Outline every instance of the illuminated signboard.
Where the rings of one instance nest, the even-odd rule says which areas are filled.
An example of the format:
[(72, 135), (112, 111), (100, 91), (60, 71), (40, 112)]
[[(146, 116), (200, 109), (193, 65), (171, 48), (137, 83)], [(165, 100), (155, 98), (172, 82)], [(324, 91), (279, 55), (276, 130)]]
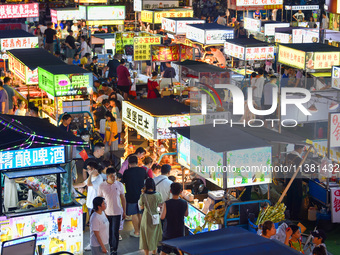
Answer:
[(225, 53), (231, 56), (235, 57), (239, 59), (244, 59), (244, 55), (246, 52), (246, 60), (269, 60), (274, 59), (274, 46), (256, 47), (249, 47), (245, 49), (244, 47), (234, 44), (225, 41), (225, 45), (224, 49)]
[(320, 9), (319, 5), (303, 5), (287, 6), (286, 4), (285, 9), (286, 10), (294, 10), (292, 11), (301, 10), (316, 10)]
[(292, 43), (292, 35), (290, 34), (285, 33), (281, 33), (275, 32), (275, 42), (278, 43)]
[(177, 0), (167, 0), (163, 1), (147, 0), (134, 0), (134, 11), (150, 10), (156, 9), (169, 8), (178, 8), (179, 6), (179, 1)]
[(87, 20), (124, 20), (125, 18), (125, 6), (87, 6)]
[(340, 91), (340, 67), (338, 66), (333, 66), (332, 69), (332, 87), (336, 89), (339, 89)]
[(306, 55), (306, 70), (310, 71), (311, 70), (331, 69), (333, 65), (339, 65), (340, 63), (339, 59), (340, 53), (340, 52), (307, 52)]
[(57, 24), (59, 22), (57, 21), (66, 20), (79, 20), (86, 19), (86, 14), (81, 11), (78, 9), (67, 9), (65, 10), (51, 10), (51, 19), (53, 23)]
[(187, 25), (187, 31), (186, 35), (187, 39), (188, 39), (204, 44), (224, 44), (225, 40), (228, 39), (233, 39), (234, 37), (234, 31), (232, 30), (216, 30), (210, 29), (212, 30), (206, 30), (191, 26), (192, 25)]
[[(258, 148), (254, 148), (250, 149), (238, 150), (227, 152), (227, 160), (228, 164), (232, 169), (232, 171), (228, 171), (227, 182), (227, 188), (239, 187), (244, 186), (264, 184), (271, 183), (271, 171), (265, 171), (265, 167), (268, 170), (271, 165), (271, 157), (272, 159), (271, 147), (262, 147)], [(251, 169), (257, 169), (256, 171), (251, 171)], [(247, 169), (250, 169), (248, 172)]]
[(86, 24), (90, 26), (98, 26), (103, 25), (101, 26), (110, 25), (124, 25), (124, 20), (97, 20), (93, 21), (86, 21)]
[(292, 32), (293, 33), (292, 38), (292, 42), (295, 43), (303, 43), (303, 37), (304, 31), (301, 29), (293, 29)]
[(0, 152), (0, 170), (5, 170), (21, 168), (28, 167), (40, 166), (56, 164), (61, 164), (65, 163), (65, 157), (64, 146), (53, 146), (55, 147), (50, 147), (27, 149)]
[(39, 17), (39, 7), (38, 3), (31, 3), (29, 4), (18, 4), (4, 5), (0, 5), (0, 19), (5, 19), (24, 18), (30, 18)]
[(112, 50), (112, 54), (115, 54), (116, 43), (116, 39), (114, 38), (107, 38), (109, 39), (104, 39), (104, 44), (105, 52), (108, 52), (106, 51), (110, 49)]
[(140, 0), (134, 0), (134, 11), (137, 12), (141, 12), (142, 10), (142, 2), (144, 1)]
[(261, 20), (253, 19), (249, 18), (245, 18), (244, 21), (244, 28), (247, 30), (252, 31), (261, 32)]
[(287, 47), (285, 46), (279, 45), (278, 60), (278, 62), (290, 66), (300, 69), (305, 69), (305, 52)]
[(150, 36), (148, 37), (135, 37), (134, 40), (134, 60), (137, 61), (151, 60), (151, 51), (150, 46), (152, 45), (156, 45), (161, 44), (161, 37)]
[(154, 11), (144, 11), (146, 10), (141, 11), (141, 21), (144, 22), (152, 23), (157, 24), (161, 24), (162, 22), (162, 18), (178, 18), (189, 17), (193, 17), (193, 10), (189, 9), (183, 9), (179, 10), (174, 10)]
[(273, 5), (281, 5), (283, 4), (283, 0), (236, 0), (236, 6), (256, 6)]
[(317, 30), (305, 30), (303, 36), (303, 43), (318, 43), (319, 41), (319, 31)]
[(162, 29), (168, 32), (174, 33), (177, 34), (185, 34), (186, 32), (186, 25), (189, 24), (204, 24), (205, 22), (205, 20), (176, 20), (169, 18), (163, 18), (162, 21)]
[(8, 38), (0, 39), (0, 46), (2, 57), (3, 59), (7, 59), (7, 56), (6, 51), (13, 49), (35, 48), (39, 47), (38, 46), (38, 37), (32, 37), (34, 36), (30, 37), (24, 37), (12, 38)]
[[(192, 205), (188, 203), (188, 216), (184, 217), (184, 225), (192, 232), (193, 232), (197, 229), (196, 228), (204, 225), (205, 221), (204, 219), (206, 215), (200, 210), (196, 208)], [(207, 227), (206, 225), (205, 228), (198, 232), (196, 233), (202, 233), (210, 231), (214, 231), (219, 229), (219, 225), (217, 224), (212, 224), (209, 229), (208, 225)]]
[(54, 75), (44, 69), (39, 67), (38, 69), (39, 81), (39, 87), (50, 95), (54, 97), (69, 96), (84, 95), (88, 95), (88, 89), (93, 87), (93, 80), (92, 73), (62, 74), (58, 74)]
[(8, 56), (8, 64), (9, 70), (13, 72), (16, 76), (26, 84), (29, 85), (38, 84), (38, 74), (37, 67), (35, 70), (31, 70), (20, 61), (12, 55), (10, 53)]
[(265, 22), (264, 27), (264, 35), (267, 36), (274, 36), (275, 34), (275, 28), (284, 27), (288, 27), (291, 25), (288, 23), (270, 23), (266, 24)]
[(151, 47), (152, 61), (161, 62), (165, 62), (180, 61), (180, 45), (161, 46), (157, 45), (154, 45), (152, 46)]

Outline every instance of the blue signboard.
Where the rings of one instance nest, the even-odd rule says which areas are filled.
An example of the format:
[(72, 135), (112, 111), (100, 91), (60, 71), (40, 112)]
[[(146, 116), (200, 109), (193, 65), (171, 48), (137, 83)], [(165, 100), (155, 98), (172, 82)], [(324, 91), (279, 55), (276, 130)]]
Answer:
[(7, 170), (28, 167), (44, 166), (46, 165), (61, 164), (65, 163), (65, 150), (64, 146), (55, 146), (53, 147), (37, 148), (16, 150), (8, 151), (4, 151), (0, 152), (0, 170)]

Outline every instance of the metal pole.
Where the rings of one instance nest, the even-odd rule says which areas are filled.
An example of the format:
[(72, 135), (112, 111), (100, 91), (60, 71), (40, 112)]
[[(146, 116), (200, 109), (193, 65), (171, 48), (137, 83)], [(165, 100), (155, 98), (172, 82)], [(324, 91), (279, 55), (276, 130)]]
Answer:
[(282, 66), (283, 65), (279, 64), (279, 82), (278, 99), (278, 117), (279, 121), (278, 128), (278, 132), (281, 133), (281, 82), (282, 78), (281, 73)]
[[(330, 131), (331, 133), (330, 129), (331, 117), (331, 113), (329, 113), (328, 118), (328, 124), (327, 141), (327, 155), (328, 159), (331, 159), (330, 154)], [(330, 207), (329, 202), (330, 202), (329, 199), (329, 178), (327, 175), (326, 182), (327, 190), (327, 194), (326, 199), (327, 197), (326, 204), (328, 211)]]

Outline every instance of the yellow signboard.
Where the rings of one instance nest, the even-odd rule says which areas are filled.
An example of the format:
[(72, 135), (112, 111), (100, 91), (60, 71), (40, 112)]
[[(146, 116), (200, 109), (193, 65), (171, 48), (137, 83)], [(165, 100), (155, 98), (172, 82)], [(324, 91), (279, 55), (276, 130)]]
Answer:
[(134, 60), (136, 61), (140, 61), (151, 60), (151, 45), (157, 45), (161, 44), (161, 37), (157, 37), (153, 36), (154, 37), (135, 37), (134, 40)]
[(153, 23), (153, 13), (154, 15), (153, 11), (147, 11), (143, 10), (142, 12), (141, 10), (141, 20), (142, 22)]
[(287, 47), (285, 46), (279, 45), (278, 62), (282, 64), (286, 64), (286, 65), (300, 69), (305, 69), (305, 52)]

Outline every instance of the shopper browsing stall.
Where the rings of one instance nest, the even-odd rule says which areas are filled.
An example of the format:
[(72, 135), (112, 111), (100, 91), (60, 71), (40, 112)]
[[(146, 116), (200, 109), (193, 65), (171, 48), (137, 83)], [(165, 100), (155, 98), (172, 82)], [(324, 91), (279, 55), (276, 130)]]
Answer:
[(301, 252), (303, 255), (304, 253), (302, 245), (301, 240), (300, 241), (301, 235), (300, 228), (296, 225), (290, 225), (288, 229), (287, 227), (286, 233), (286, 237), (285, 244), (299, 252)]
[(111, 153), (114, 151), (118, 150), (118, 132), (116, 119), (115, 119), (110, 111), (107, 111), (105, 114), (105, 120), (106, 118), (105, 127), (105, 135), (104, 139), (105, 149), (105, 157), (107, 158), (111, 158)]
[(326, 233), (322, 230), (321, 229), (312, 232), (313, 239), (312, 241), (313, 245), (311, 251), (312, 249), (312, 252), (308, 254), (313, 255), (314, 248), (320, 247), (324, 248), (325, 252), (326, 251), (325, 255), (326, 253), (327, 255), (327, 251), (325, 243), (326, 237)]
[(67, 132), (71, 132), (70, 127), (71, 121), (72, 123), (72, 118), (70, 114), (66, 113), (62, 116), (62, 122), (59, 126), (59, 128), (60, 128)]
[(122, 91), (124, 94), (124, 99), (127, 100), (128, 98), (128, 94), (129, 94), (132, 83), (129, 71), (125, 66), (125, 60), (123, 59), (121, 59), (120, 64), (117, 68), (117, 74), (118, 80), (117, 85), (118, 89)]
[(75, 56), (76, 50), (77, 48), (75, 43), (76, 41), (73, 36), (73, 32), (74, 31), (70, 30), (68, 35), (65, 40), (66, 48), (66, 56), (68, 63), (68, 64), (72, 64), (73, 58)]
[(171, 198), (170, 185), (171, 187), (172, 181), (168, 179), (171, 170), (171, 166), (167, 164), (161, 166), (161, 175), (159, 176), (154, 178), (154, 179), (156, 186), (156, 191), (160, 193), (162, 196), (162, 203), (163, 203)]
[(124, 174), (125, 170), (127, 170), (129, 168), (129, 164), (128, 160), (130, 156), (137, 156), (138, 159), (141, 159), (145, 157), (146, 151), (143, 147), (138, 147), (134, 153), (129, 155), (125, 160), (122, 165), (119, 171), (122, 174)]
[(5, 77), (3, 81), (4, 84), (3, 87), (6, 91), (8, 96), (9, 107), (8, 114), (13, 114), (13, 109), (16, 104), (17, 106), (17, 98), (16, 98), (14, 89), (12, 88), (10, 84), (11, 78), (7, 77)]
[(276, 231), (274, 223), (271, 221), (267, 221), (263, 223), (261, 227), (262, 228), (262, 232), (261, 236), (265, 238), (269, 239), (276, 234)]
[(18, 99), (18, 108), (15, 112), (14, 115), (22, 116), (26, 116), (26, 110), (25, 108), (26, 104), (24, 100)]

